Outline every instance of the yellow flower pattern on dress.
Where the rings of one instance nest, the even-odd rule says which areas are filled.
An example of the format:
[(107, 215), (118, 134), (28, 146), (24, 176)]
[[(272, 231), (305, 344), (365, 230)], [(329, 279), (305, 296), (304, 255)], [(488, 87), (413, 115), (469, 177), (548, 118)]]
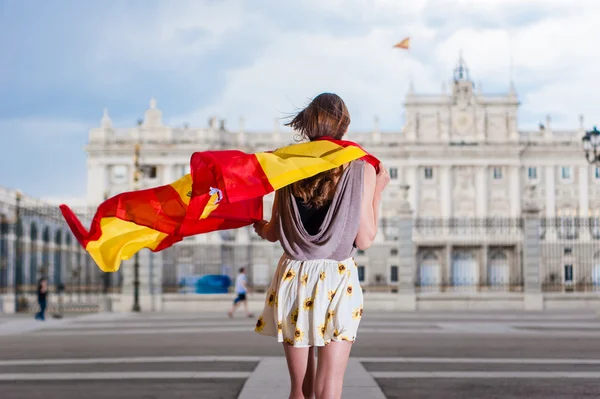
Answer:
[(324, 324), (322, 324), (318, 326), (318, 330), (321, 337), (324, 338), (324, 337), (326, 330), (326, 325)]
[(298, 318), (299, 310), (297, 307), (291, 314), (290, 316), (291, 324), (295, 326), (297, 326), (296, 325)]
[(362, 309), (360, 308), (356, 308), (352, 313), (352, 318), (355, 320), (360, 320), (360, 319), (362, 316)]
[(332, 301), (336, 293), (336, 291), (334, 290), (328, 292), (328, 300), (331, 301)]
[(358, 273), (354, 270), (356, 263), (349, 259), (341, 261), (320, 260), (304, 261), (291, 260), (284, 255), (280, 262), (265, 296), (263, 312), (257, 320), (255, 331), (263, 335), (273, 336), (287, 345), (298, 347), (323, 346), (333, 341), (354, 341), (363, 312), (363, 297), (358, 279)]
[(296, 342), (302, 341), (304, 338), (304, 332), (297, 328), (295, 331), (294, 336)]
[(328, 312), (326, 316), (326, 322), (328, 322), (333, 319), (333, 318), (335, 315), (335, 311), (331, 310), (329, 311)]
[(269, 291), (268, 301), (268, 305), (270, 306), (274, 306), (276, 299), (276, 293), (273, 291)]
[(290, 270), (286, 271), (288, 272), (284, 275), (284, 281), (289, 281), (293, 279), (296, 275), (296, 273), (295, 271), (290, 269)]
[(310, 297), (305, 299), (303, 306), (304, 310), (307, 311), (312, 309), (314, 304), (314, 300)]
[(300, 281), (302, 286), (306, 286), (306, 285), (308, 282), (308, 276), (309, 278), (308, 274), (303, 274), (301, 277)]
[(255, 329), (256, 332), (260, 332), (264, 329), (265, 325), (265, 323), (263, 318), (261, 315), (257, 321)]

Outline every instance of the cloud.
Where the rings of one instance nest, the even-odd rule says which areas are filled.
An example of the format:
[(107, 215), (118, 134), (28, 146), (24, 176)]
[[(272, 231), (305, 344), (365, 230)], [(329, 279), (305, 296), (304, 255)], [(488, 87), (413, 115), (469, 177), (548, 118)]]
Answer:
[[(403, 103), (411, 78), (418, 93), (439, 93), (443, 82), (449, 82), (461, 48), (476, 84), (482, 83), (484, 92), (501, 93), (508, 91), (512, 56), (515, 84), (521, 101), (520, 128), (534, 127), (549, 112), (556, 128), (578, 128), (577, 115), (583, 112), (591, 125), (599, 116), (595, 106), (600, 81), (597, 77), (596, 22), (600, 16), (600, 2), (589, 0), (570, 2), (559, 0), (351, 0), (275, 2), (271, 0), (181, 1), (176, 2), (107, 0), (97, 3), (62, 0), (31, 6), (24, 2), (7, 2), (0, 17), (0, 49), (6, 57), (0, 58), (0, 132), (7, 155), (0, 161), (0, 183), (49, 196), (81, 196), (85, 189), (85, 145), (90, 127), (98, 126), (103, 107), (108, 108), (116, 126), (130, 127), (142, 116), (149, 98), (155, 96), (167, 122), (173, 125), (189, 124), (203, 127), (212, 114), (227, 119), (229, 129), (236, 129), (239, 116), (244, 116), (247, 130), (271, 130), (275, 117), (280, 119), (304, 105), (308, 99), (322, 91), (335, 91), (345, 99), (352, 114), (352, 130), (372, 129), (374, 115), (379, 116), (382, 129), (399, 132), (403, 123)], [(413, 41), (409, 52), (392, 49), (393, 44), (408, 35)]]

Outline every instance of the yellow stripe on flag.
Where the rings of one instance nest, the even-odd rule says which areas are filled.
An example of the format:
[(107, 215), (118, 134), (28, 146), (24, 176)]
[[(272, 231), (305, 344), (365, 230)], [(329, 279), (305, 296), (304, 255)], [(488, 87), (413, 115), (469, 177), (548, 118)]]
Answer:
[(317, 174), (340, 166), (351, 161), (358, 159), (366, 155), (365, 151), (358, 147), (354, 146), (343, 147), (330, 141), (323, 140), (315, 141), (292, 145), (277, 150), (272, 153), (260, 153), (255, 155), (259, 162), (272, 187), (276, 190), (295, 182)]

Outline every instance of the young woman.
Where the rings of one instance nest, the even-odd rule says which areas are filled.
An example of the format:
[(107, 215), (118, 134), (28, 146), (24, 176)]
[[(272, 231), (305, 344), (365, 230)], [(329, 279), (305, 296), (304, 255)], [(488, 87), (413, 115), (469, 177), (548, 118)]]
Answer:
[[(356, 338), (358, 326), (363, 313), (363, 298), (356, 265), (352, 257), (356, 248), (364, 250), (371, 246), (377, 232), (381, 194), (389, 181), (389, 175), (381, 164), (377, 174), (374, 167), (359, 159), (276, 191), (271, 220), (258, 222), (254, 226), (258, 235), (272, 242), (279, 241), (284, 250), (269, 290), (263, 312), (257, 323), (256, 332), (276, 337), (283, 343), (291, 380), (290, 399), (310, 398), (325, 399), (341, 398), (343, 379), (352, 344)], [(341, 140), (347, 132), (350, 122), (348, 110), (340, 97), (330, 93), (323, 93), (317, 97), (288, 124), (306, 140), (314, 140), (324, 136)], [(318, 365), (315, 365), (314, 347), (318, 347)]]

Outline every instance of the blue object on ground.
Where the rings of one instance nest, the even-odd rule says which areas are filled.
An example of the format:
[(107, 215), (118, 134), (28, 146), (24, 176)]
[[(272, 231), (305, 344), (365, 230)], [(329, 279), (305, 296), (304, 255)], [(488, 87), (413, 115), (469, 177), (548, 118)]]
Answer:
[(228, 289), (231, 284), (231, 280), (229, 276), (225, 275), (207, 275), (202, 277), (196, 281), (196, 288), (195, 293), (202, 294), (215, 294), (228, 293)]

